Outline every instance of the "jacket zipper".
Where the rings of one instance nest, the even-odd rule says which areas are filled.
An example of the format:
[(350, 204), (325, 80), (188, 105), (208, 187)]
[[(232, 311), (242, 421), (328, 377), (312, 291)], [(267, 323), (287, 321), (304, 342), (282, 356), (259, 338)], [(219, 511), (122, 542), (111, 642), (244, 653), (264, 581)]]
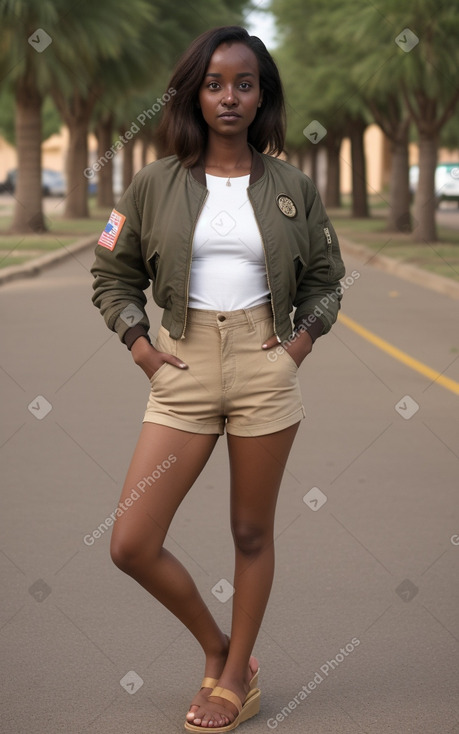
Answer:
[(260, 235), (265, 259), (265, 266), (267, 278), (268, 287), (271, 295), (270, 303), (273, 316), (273, 323), (274, 333), (277, 338), (279, 342), (281, 341), (277, 332), (276, 325), (276, 321), (275, 312), (273, 304), (273, 293), (270, 282), (269, 275), (268, 260), (267, 256), (265, 243), (263, 235), (258, 219), (256, 212), (251, 194), (249, 190), (247, 190), (248, 196), (252, 205), (257, 226)]
[(187, 268), (187, 282), (185, 296), (185, 316), (181, 339), (185, 339), (185, 333), (187, 322), (187, 317), (189, 294), (189, 287), (191, 272), (192, 254), (193, 240), (196, 227), (203, 208), (207, 199), (209, 195), (209, 191), (207, 190), (206, 194), (197, 214), (190, 237), (189, 248), (190, 255), (188, 261)]

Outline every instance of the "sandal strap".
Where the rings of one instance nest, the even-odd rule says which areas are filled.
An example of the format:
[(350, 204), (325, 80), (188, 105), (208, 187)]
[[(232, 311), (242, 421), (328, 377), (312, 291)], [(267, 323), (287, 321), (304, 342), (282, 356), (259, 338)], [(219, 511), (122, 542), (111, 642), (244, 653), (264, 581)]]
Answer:
[(212, 689), (217, 685), (218, 681), (219, 680), (214, 678), (208, 677), (204, 677), (201, 683), (201, 688), (212, 688)]
[(223, 698), (233, 704), (237, 709), (239, 714), (242, 709), (242, 703), (239, 697), (235, 693), (228, 689), (221, 687), (215, 687), (210, 695), (213, 696), (217, 696)]

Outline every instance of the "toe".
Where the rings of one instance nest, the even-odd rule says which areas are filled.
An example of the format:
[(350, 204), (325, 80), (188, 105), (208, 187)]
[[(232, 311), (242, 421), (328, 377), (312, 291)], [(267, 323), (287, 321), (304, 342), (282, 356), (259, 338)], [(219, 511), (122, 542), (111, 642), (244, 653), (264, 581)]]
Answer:
[(259, 663), (256, 657), (252, 656), (251, 655), (249, 662), (249, 666), (251, 673), (251, 677), (253, 677), (258, 670), (259, 668)]
[(203, 721), (206, 715), (206, 710), (202, 706), (198, 706), (194, 708), (198, 709), (193, 712), (189, 712), (187, 715), (187, 720), (194, 724), (198, 726), (203, 726)]
[(201, 725), (203, 725), (209, 727), (209, 728), (214, 727), (218, 725), (218, 715), (208, 713), (204, 715)]

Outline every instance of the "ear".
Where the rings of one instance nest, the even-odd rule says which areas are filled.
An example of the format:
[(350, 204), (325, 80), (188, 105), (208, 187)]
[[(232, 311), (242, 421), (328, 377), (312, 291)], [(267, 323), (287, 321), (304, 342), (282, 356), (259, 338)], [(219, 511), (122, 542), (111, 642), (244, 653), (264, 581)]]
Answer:
[(258, 104), (258, 108), (260, 108), (262, 104), (263, 98), (263, 90), (261, 90), (260, 95), (259, 101)]

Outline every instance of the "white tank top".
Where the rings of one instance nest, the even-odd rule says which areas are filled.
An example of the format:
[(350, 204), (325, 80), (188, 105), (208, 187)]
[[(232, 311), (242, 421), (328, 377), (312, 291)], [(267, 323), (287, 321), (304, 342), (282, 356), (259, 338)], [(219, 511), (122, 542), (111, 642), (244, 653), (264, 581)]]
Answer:
[(192, 260), (189, 291), (189, 307), (208, 310), (229, 311), (252, 307), (267, 302), (269, 294), (264, 253), (260, 232), (247, 193), (250, 175), (230, 179), (232, 186), (227, 186), (227, 178), (206, 174), (207, 186), (209, 194), (195, 228), (192, 249)]

